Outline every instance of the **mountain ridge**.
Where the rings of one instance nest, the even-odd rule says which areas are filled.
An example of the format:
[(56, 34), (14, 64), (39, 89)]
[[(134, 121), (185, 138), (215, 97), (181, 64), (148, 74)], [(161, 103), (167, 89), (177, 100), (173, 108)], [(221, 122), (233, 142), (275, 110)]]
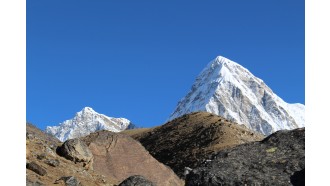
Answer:
[(93, 132), (101, 130), (106, 130), (114, 132), (119, 132), (128, 129), (137, 128), (132, 122), (125, 118), (119, 118), (109, 117), (103, 114), (98, 113), (90, 107), (84, 107), (81, 111), (77, 112), (72, 119), (68, 119), (56, 126), (47, 126), (45, 132), (49, 134), (53, 135), (61, 141), (66, 141), (67, 139), (71, 139), (85, 136)]
[(268, 135), (278, 130), (285, 129), (292, 129), (306, 126), (304, 120), (304, 115), (305, 105), (298, 103), (290, 104), (286, 102), (278, 96), (265, 84), (263, 80), (255, 76), (247, 69), (235, 62), (222, 56), (218, 56), (208, 64), (197, 77), (191, 89), (186, 96), (181, 99), (167, 121), (169, 121), (185, 114), (198, 111), (206, 111), (221, 116), (238, 123), (243, 124), (250, 129)]
[(177, 175), (184, 177), (185, 167), (196, 168), (198, 163), (208, 158), (212, 154), (220, 150), (241, 144), (249, 142), (262, 140), (265, 137), (259, 133), (249, 130), (243, 125), (238, 125), (220, 116), (206, 112), (193, 112), (195, 113), (186, 114), (162, 125), (153, 128), (132, 130), (126, 130), (119, 133), (128, 135), (137, 140), (159, 161), (172, 168)]

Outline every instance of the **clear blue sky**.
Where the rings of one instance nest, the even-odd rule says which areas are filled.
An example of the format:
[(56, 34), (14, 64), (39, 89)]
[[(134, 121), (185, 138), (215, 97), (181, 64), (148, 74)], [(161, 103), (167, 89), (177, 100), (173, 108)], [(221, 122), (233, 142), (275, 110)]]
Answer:
[(264, 81), (276, 94), (289, 103), (305, 103), (305, 39), (304, 1), (296, 0), (248, 1), (244, 0), (220, 1), (176, 1), (172, 0), (162, 1), (123, 1), (103, 0), (93, 1), (81, 0), (77, 1), (51, 0), (26, 0), (27, 11), (26, 20), (27, 26), (26, 89), (27, 121), (32, 122), (42, 129), (49, 125), (55, 125), (72, 117), (85, 106), (91, 106), (95, 111), (114, 117), (125, 117), (143, 128), (162, 124), (173, 111), (177, 103), (190, 89), (196, 77), (207, 64), (218, 55), (224, 56), (242, 65)]

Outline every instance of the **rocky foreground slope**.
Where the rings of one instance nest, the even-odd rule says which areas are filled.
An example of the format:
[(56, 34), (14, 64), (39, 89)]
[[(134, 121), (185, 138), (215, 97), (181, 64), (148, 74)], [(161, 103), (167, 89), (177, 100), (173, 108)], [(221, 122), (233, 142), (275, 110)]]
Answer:
[(254, 142), (241, 145), (221, 151), (214, 155), (210, 160), (200, 164), (198, 168), (192, 170), (186, 177), (186, 185), (188, 186), (239, 185), (304, 185), (305, 181), (305, 128), (290, 130), (284, 130), (276, 132), (260, 142)]
[(83, 138), (70, 139), (62, 143), (58, 140), (48, 135), (31, 125), (27, 125), (26, 152), (26, 173), (27, 185), (57, 185), (76, 186), (80, 185), (89, 186), (106, 186), (119, 185), (122, 181), (124, 186), (131, 179), (139, 175), (146, 179), (146, 182), (162, 186), (179, 186), (184, 184), (183, 180), (180, 180), (171, 169), (159, 162), (150, 155), (141, 144), (128, 136), (107, 131), (100, 131), (89, 135)]
[(130, 135), (137, 140), (159, 161), (172, 168), (176, 174), (182, 177), (184, 177), (185, 167), (194, 168), (201, 162), (209, 158), (209, 156), (218, 151), (227, 148), (237, 145), (253, 141), (258, 141), (263, 140), (264, 136), (250, 130), (245, 127), (229, 121), (217, 115), (205, 112), (197, 112), (195, 113), (187, 114), (173, 120), (161, 126), (150, 129), (141, 129), (125, 131), (121, 132)]
[(116, 182), (110, 178), (105, 177), (92, 171), (87, 169), (80, 163), (76, 163), (61, 156), (56, 153), (56, 149), (62, 144), (59, 140), (51, 136), (44, 133), (40, 130), (32, 125), (28, 124), (26, 126), (26, 185), (29, 186), (68, 185), (76, 185), (74, 186), (83, 185), (108, 186), (112, 185)]

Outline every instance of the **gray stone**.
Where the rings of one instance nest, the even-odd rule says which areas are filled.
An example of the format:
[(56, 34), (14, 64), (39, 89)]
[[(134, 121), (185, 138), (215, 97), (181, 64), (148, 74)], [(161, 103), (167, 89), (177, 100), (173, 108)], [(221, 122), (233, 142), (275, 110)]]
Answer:
[(57, 149), (57, 153), (61, 156), (65, 157), (65, 158), (70, 160), (76, 163), (77, 162), (84, 162), (88, 163), (92, 161), (93, 155), (85, 143), (79, 139), (70, 139), (65, 142)]
[(60, 180), (63, 180), (66, 186), (81, 186), (81, 184), (79, 180), (73, 176), (64, 176), (62, 177), (54, 182), (56, 183), (54, 184), (58, 184)]
[(140, 175), (134, 175), (129, 177), (119, 184), (119, 186), (154, 186), (156, 185), (152, 183), (152, 182), (148, 180), (144, 177)]
[(60, 163), (59, 160), (55, 159), (48, 159), (44, 161), (46, 162), (45, 163), (51, 166), (55, 167), (59, 166)]
[(40, 154), (38, 154), (37, 157), (37, 159), (42, 160), (46, 158), (46, 154), (44, 153)]

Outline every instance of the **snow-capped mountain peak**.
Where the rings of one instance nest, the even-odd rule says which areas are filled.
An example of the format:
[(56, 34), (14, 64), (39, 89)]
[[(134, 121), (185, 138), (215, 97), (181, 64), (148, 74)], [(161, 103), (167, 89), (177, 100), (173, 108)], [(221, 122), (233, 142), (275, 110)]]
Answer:
[(90, 107), (85, 107), (79, 112), (77, 113), (97, 113)]
[(190, 91), (178, 104), (175, 110), (168, 119), (171, 120), (184, 114), (197, 111), (205, 111), (219, 115), (234, 121), (240, 124), (244, 124), (249, 128), (267, 135), (281, 129), (291, 129), (304, 126), (304, 114), (305, 106), (301, 104), (289, 104), (285, 102), (279, 97), (260, 79), (256, 77), (248, 70), (239, 64), (224, 57), (218, 56), (207, 65), (198, 76)]
[(99, 114), (90, 107), (84, 107), (83, 109), (75, 114), (74, 118), (65, 121), (56, 126), (47, 126), (46, 132), (53, 135), (62, 141), (66, 141), (68, 139), (76, 138), (80, 137), (85, 136), (93, 132), (100, 130), (108, 130), (114, 132), (119, 132), (131, 127), (134, 126), (128, 119), (124, 118), (117, 118), (109, 117), (103, 114)]

